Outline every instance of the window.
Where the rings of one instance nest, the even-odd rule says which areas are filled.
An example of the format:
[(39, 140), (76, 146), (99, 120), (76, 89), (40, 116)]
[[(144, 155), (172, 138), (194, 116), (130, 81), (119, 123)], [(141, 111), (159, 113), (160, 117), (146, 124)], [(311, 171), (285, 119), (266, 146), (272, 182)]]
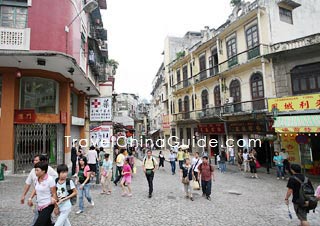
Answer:
[(253, 74), (250, 80), (251, 88), (251, 92), (253, 103), (253, 110), (260, 110), (265, 108), (264, 99), (263, 101), (264, 95), (264, 91), (263, 78), (261, 74), (260, 73), (257, 73)]
[(210, 75), (211, 76), (213, 76), (217, 74), (218, 72), (218, 59), (217, 48), (214, 48), (211, 53), (211, 55), (209, 59)]
[(38, 113), (46, 113), (57, 114), (58, 110), (58, 84), (54, 80), (41, 78), (31, 77), (25, 77), (21, 79), (20, 90), (20, 109), (34, 109)]
[(183, 128), (178, 129), (180, 130), (179, 133), (180, 131), (179, 137), (180, 135), (179, 139), (180, 137), (180, 142), (184, 142), (182, 140), (184, 139)]
[(254, 25), (246, 30), (246, 37), (248, 52), (248, 59), (251, 59), (255, 57), (260, 55), (259, 46), (259, 38), (257, 25)]
[(184, 116), (186, 116), (183, 118), (187, 119), (190, 118), (190, 109), (189, 104), (190, 106), (189, 101), (189, 96), (185, 96), (184, 99), (184, 112), (185, 112)]
[(178, 84), (181, 80), (180, 70), (179, 68), (176, 72), (177, 76), (177, 82)]
[(229, 86), (230, 92), (230, 97), (233, 97), (233, 101), (234, 103), (238, 103), (239, 104), (234, 104), (234, 111), (236, 112), (241, 111), (241, 103), (238, 102), (241, 102), (241, 91), (240, 84), (239, 80), (233, 80), (230, 84), (230, 88)]
[(179, 113), (183, 111), (182, 101), (180, 98), (178, 101), (178, 109)]
[(298, 66), (291, 70), (291, 74), (292, 86), (293, 94), (304, 94), (311, 93), (320, 92), (320, 63), (313, 63), (315, 64), (311, 64)]
[(70, 104), (71, 108), (70, 106), (71, 114), (73, 116), (78, 116), (78, 95), (72, 92), (71, 93)]
[(215, 107), (217, 107), (221, 106), (221, 100), (220, 89), (220, 85), (217, 85), (214, 89), (214, 95)]
[(279, 7), (279, 10), (280, 20), (287, 23), (292, 24), (293, 24), (292, 13), (292, 11), (282, 7)]
[(183, 87), (187, 87), (188, 85), (188, 68), (186, 64), (183, 68)]
[(208, 97), (208, 92), (207, 90), (203, 90), (201, 94), (202, 108), (202, 109), (206, 109), (208, 104), (209, 104)]
[(206, 65), (206, 58), (204, 53), (203, 55), (199, 57), (200, 76), (200, 80), (202, 80), (206, 78), (207, 78)]
[(226, 44), (227, 46), (228, 65), (230, 67), (234, 66), (234, 65), (238, 64), (238, 60), (236, 54), (237, 56), (237, 51), (236, 38), (234, 37), (230, 39), (229, 39)]
[(27, 24), (27, 18), (28, 12), (26, 7), (3, 6), (0, 6), (0, 26), (4, 27), (15, 28), (19, 28), (21, 29), (26, 28)]

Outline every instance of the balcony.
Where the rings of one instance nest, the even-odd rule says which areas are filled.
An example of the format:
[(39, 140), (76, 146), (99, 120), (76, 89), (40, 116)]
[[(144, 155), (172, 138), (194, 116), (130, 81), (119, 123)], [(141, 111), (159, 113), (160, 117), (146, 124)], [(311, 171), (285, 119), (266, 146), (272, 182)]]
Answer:
[(10, 28), (4, 27), (0, 27), (0, 49), (5, 50), (30, 50), (30, 32), (31, 32), (30, 28), (20, 29)]
[(260, 99), (254, 100), (241, 102), (233, 103), (229, 103), (224, 105), (223, 108), (223, 113), (221, 114), (227, 114), (240, 113), (240, 112), (244, 113), (248, 113), (254, 111), (263, 111), (267, 109), (267, 100), (266, 98), (262, 98)]

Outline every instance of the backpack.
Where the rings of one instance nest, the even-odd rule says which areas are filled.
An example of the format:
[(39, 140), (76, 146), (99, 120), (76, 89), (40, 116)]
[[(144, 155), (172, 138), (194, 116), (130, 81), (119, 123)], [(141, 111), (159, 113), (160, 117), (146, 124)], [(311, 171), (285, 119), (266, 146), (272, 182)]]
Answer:
[[(151, 156), (154, 168), (156, 167), (155, 164), (153, 155), (152, 158)], [(144, 160), (143, 165), (145, 166), (146, 161), (147, 157), (145, 157)]]
[[(70, 186), (70, 180), (72, 179), (68, 178), (66, 180), (66, 187), (68, 192), (68, 196), (72, 194), (73, 192), (73, 191)], [(73, 196), (75, 197), (70, 198), (70, 201), (72, 205), (75, 205), (77, 201), (77, 196)], [(57, 185), (59, 178), (56, 178), (55, 182), (56, 182)], [(57, 190), (57, 187), (56, 188)]]
[(309, 179), (306, 176), (303, 183), (299, 178), (298, 179), (295, 175), (293, 178), (300, 183), (299, 196), (297, 203), (300, 207), (306, 208), (308, 211), (311, 210), (315, 211), (315, 209), (317, 206), (318, 201), (314, 194), (315, 194), (315, 192), (313, 188), (308, 182)]

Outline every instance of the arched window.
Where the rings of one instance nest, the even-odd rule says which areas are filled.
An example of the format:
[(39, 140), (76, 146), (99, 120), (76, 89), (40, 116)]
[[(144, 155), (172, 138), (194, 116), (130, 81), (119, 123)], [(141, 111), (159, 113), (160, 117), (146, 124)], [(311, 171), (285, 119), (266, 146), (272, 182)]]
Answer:
[(241, 103), (238, 102), (241, 102), (241, 89), (239, 80), (235, 79), (230, 84), (230, 88), (229, 86), (230, 92), (230, 97), (233, 97), (233, 103), (237, 103), (239, 104), (234, 104), (234, 111), (236, 112), (241, 111)]
[(218, 84), (214, 89), (214, 93), (215, 107), (217, 107), (221, 106), (221, 98), (220, 91), (220, 87)]
[(179, 113), (182, 112), (182, 101), (180, 98), (178, 101), (178, 109)]
[(263, 101), (264, 95), (264, 91), (263, 76), (259, 73), (254, 73), (251, 77), (250, 82), (251, 88), (251, 92), (253, 103), (253, 110), (260, 110), (265, 108), (264, 99)]
[(186, 119), (189, 118), (190, 114), (189, 110), (190, 112), (189, 101), (189, 96), (185, 96), (184, 99), (184, 107), (185, 117)]
[(203, 90), (201, 94), (202, 105), (202, 109), (205, 109), (209, 103), (208, 98), (208, 91), (207, 90)]

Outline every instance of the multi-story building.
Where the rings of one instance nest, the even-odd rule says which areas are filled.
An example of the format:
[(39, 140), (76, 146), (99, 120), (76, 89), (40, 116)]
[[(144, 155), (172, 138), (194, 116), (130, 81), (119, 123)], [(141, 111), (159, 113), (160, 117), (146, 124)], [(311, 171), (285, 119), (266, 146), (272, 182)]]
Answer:
[[(242, 2), (234, 8), (232, 13), (227, 21), (217, 29), (208, 29), (202, 32), (202, 40), (195, 45), (185, 50), (185, 55), (170, 63), (170, 80), (173, 99), (170, 106), (173, 116), (171, 124), (180, 139), (188, 140), (203, 138), (207, 139), (206, 148), (211, 155), (216, 154), (227, 139), (241, 140), (240, 146), (249, 147), (249, 138), (258, 138), (262, 140), (262, 148), (257, 148), (259, 159), (263, 164), (270, 156), (271, 140), (276, 139), (276, 133), (272, 127), (273, 121), (273, 116), (268, 110), (267, 98), (272, 98), (278, 95), (288, 95), (292, 92), (284, 92), (286, 86), (288, 90), (288, 68), (283, 69), (286, 65), (292, 68), (299, 62), (292, 62), (292, 58), (287, 57), (283, 58), (284, 54), (276, 54), (276, 49), (280, 46), (289, 47), (289, 42), (299, 50), (300, 42), (290, 42), (290, 40), (319, 33), (319, 29), (313, 20), (319, 13), (315, 5), (320, 6), (315, 0), (310, 2), (277, 0), (259, 0), (248, 3)], [(309, 53), (314, 50), (314, 55), (307, 59), (292, 52), (287, 54), (306, 63), (317, 62), (318, 58), (315, 57), (317, 47), (305, 48), (305, 52), (300, 53)], [(210, 147), (209, 142), (212, 138), (220, 142), (218, 147)], [(311, 92), (319, 92), (317, 86), (311, 85), (306, 85)], [(316, 71), (317, 66), (314, 64), (305, 70), (311, 69)], [(314, 44), (317, 36), (308, 39)], [(316, 77), (311, 81), (307, 80), (306, 84), (312, 84)], [(306, 21), (300, 18), (307, 18), (308, 26), (305, 26)], [(291, 84), (301, 84), (297, 81)], [(283, 76), (285, 70), (287, 76)]]
[(0, 5), (0, 94), (1, 103), (0, 130), (0, 161), (6, 163), (10, 170), (17, 171), (31, 167), (34, 154), (45, 153), (50, 157), (50, 163), (69, 163), (71, 141), (67, 142), (65, 136), (85, 138), (85, 120), (86, 116), (87, 96), (99, 96), (99, 82), (106, 81), (105, 65), (107, 57), (106, 34), (101, 18), (100, 9), (106, 9), (106, 0), (77, 1), (71, 0), (60, 1), (58, 5), (55, 1), (43, 0), (1, 0)]

